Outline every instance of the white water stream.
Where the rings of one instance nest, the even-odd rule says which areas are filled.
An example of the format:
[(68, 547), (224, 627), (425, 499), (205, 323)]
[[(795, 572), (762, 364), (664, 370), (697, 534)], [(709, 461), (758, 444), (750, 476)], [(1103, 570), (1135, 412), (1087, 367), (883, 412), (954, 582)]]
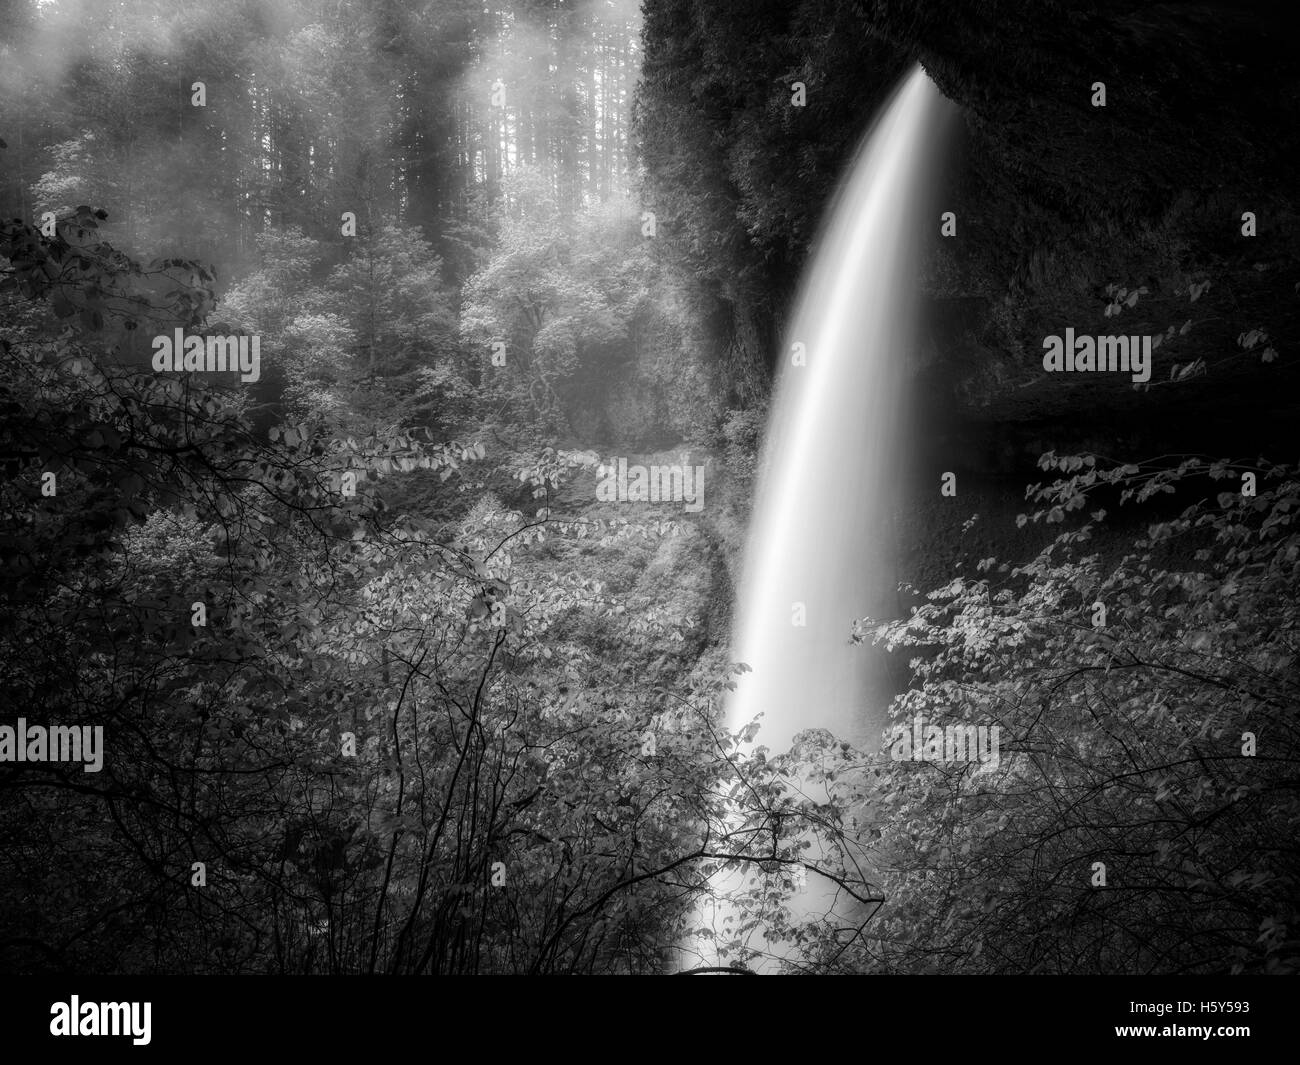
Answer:
[[(925, 215), (935, 152), (952, 109), (918, 66), (904, 79), (883, 108), (846, 173), (814, 249), (784, 346), (733, 622), (733, 660), (749, 664), (726, 708), (726, 726), (735, 731), (763, 714), (755, 744), (782, 753), (804, 728), (825, 728), (869, 751), (877, 751), (890, 692), (880, 653), (848, 642), (852, 623), (865, 615), (889, 616), (897, 599), (893, 515), (901, 490), (898, 459), (906, 429), (902, 422), (904, 367), (917, 337), (917, 271), (922, 243), (938, 232), (939, 217)], [(808, 887), (796, 900), (802, 915), (823, 911), (832, 903), (828, 885), (810, 873)], [(713, 886), (724, 898), (700, 919), (720, 926), (733, 880)], [(794, 364), (795, 344), (803, 345), (805, 365)], [(774, 955), (789, 953), (765, 942), (762, 948)]]

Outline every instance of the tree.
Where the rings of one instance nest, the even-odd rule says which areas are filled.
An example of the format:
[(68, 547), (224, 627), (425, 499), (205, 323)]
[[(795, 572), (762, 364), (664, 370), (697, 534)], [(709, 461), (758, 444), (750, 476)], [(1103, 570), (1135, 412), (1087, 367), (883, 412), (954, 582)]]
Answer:
[(561, 211), (542, 173), (520, 169), (505, 182), (505, 196), (497, 216), (498, 239), (494, 255), (466, 282), (460, 329), (467, 344), (487, 361), (493, 344), (504, 344), (505, 369), (485, 374), (485, 380), (507, 382), (494, 388), (530, 418), (542, 418), (554, 426), (568, 427), (586, 407), (597, 406), (635, 350), (634, 328), (648, 301), (652, 266), (630, 203), (617, 201), (591, 207), (568, 219)]
[(1176, 464), (1102, 466), (1092, 456), (1047, 456), (1040, 464), (1061, 476), (1031, 493), (1044, 506), (1026, 520), (1058, 522), (1108, 496), (1148, 503), (1191, 490), (1194, 500), (1174, 516), (1161, 515), (1121, 558), (1085, 553), (1105, 509), (1058, 538), (1029, 563), (1014, 567), (985, 559), (986, 580), (955, 579), (905, 619), (874, 627), (874, 639), (890, 648), (915, 648), (915, 686), (896, 701), (892, 720), (909, 732), (918, 713), (928, 723), (1001, 728), (999, 764), (885, 760), (876, 767), (879, 841), (872, 854), (887, 900), (865, 946), (839, 960), (848, 967), (893, 972), (1294, 972), (1300, 959), (1294, 934), (1299, 869), (1290, 839), (1297, 814), (1295, 785), (1299, 752), (1290, 718), (1297, 696), (1295, 662), (1300, 538), (1293, 526), (1300, 490), (1294, 469), (1187, 458)]
[[(436, 443), (419, 431), (390, 426), (357, 439), (335, 434), (324, 417), (289, 418), (256, 432), (245, 396), (204, 377), (142, 373), (107, 344), (131, 320), (167, 335), (175, 325), (201, 336), (215, 303), (210, 270), (176, 259), (149, 271), (104, 243), (71, 245), (65, 238), (96, 223), (89, 207), (63, 220), (55, 239), (17, 221), (0, 227), (7, 318), (0, 392), (5, 404), (2, 551), (11, 578), (0, 595), (0, 685), (35, 718), (104, 729), (103, 769), (39, 760), (0, 763), (0, 810), (7, 875), (0, 882), (0, 960), (11, 971), (318, 972), (646, 972), (663, 966), (662, 947), (687, 931), (710, 868), (752, 866), (776, 871), (795, 862), (804, 833), (841, 834), (809, 800), (793, 801), (781, 782), (789, 761), (746, 755), (716, 723), (723, 683), (680, 680), (667, 668), (629, 679), (627, 662), (593, 655), (588, 633), (621, 625), (623, 656), (635, 660), (688, 627), (685, 619), (608, 587), (591, 569), (589, 519), (553, 520), (553, 497), (599, 457), (548, 448), (516, 469), (537, 504), (529, 514), (482, 497), (455, 523), (388, 507), (391, 485), (420, 469), (450, 480), (486, 457), (482, 444)], [(274, 298), (271, 274), (247, 288), (241, 308), (274, 329), (297, 319)], [(663, 522), (620, 519), (599, 529), (600, 547), (673, 536)], [(301, 280), (309, 246), (295, 238), (268, 248), (269, 269)], [(748, 905), (771, 909), (785, 889), (778, 880), (753, 893)], [(58, 299), (81, 309), (75, 327), (57, 325)], [(857, 880), (833, 857), (825, 872), (852, 891)], [(156, 272), (178, 287), (155, 305)], [(41, 493), (45, 472), (56, 475), (57, 492)]]

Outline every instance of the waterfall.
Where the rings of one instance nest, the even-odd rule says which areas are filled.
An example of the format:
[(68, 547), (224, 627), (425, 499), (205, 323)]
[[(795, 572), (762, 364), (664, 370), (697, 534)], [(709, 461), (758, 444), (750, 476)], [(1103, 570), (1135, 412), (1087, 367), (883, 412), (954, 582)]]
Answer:
[[(893, 514), (899, 498), (904, 365), (916, 341), (918, 249), (938, 230), (938, 216), (925, 216), (933, 153), (951, 109), (918, 65), (898, 85), (853, 159), (819, 235), (783, 348), (733, 622), (733, 659), (751, 666), (726, 704), (726, 726), (735, 731), (763, 714), (755, 743), (781, 753), (804, 728), (824, 728), (870, 751), (877, 751), (890, 690), (879, 652), (849, 643), (852, 621), (866, 615), (887, 616), (896, 601)], [(797, 905), (808, 914), (831, 898), (812, 876)], [(714, 882), (715, 893), (726, 896), (727, 886)]]

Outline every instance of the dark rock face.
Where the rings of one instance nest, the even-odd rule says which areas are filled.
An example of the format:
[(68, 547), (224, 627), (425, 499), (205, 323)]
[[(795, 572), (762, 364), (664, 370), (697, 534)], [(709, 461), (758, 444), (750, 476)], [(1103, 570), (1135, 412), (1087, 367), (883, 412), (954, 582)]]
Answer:
[[(1286, 30), (1295, 14), (1276, 2), (1153, 3), (997, 0), (958, 5), (932, 0), (877, 0), (860, 5), (875, 29), (925, 67), (945, 94), (959, 103), (984, 132), (999, 163), (1035, 200), (1078, 218), (1099, 210), (1157, 216), (1183, 191), (1229, 188), (1242, 195), (1295, 194), (1297, 184), (1285, 172), (1297, 155), (1300, 82), (1293, 32)], [(1093, 107), (1091, 86), (1098, 81), (1107, 86), (1106, 108)]]
[[(1067, 3), (1038, 0), (829, 0), (780, 5), (652, 0), (647, 5), (647, 60), (642, 127), (652, 188), (680, 209), (680, 225), (702, 228), (712, 260), (699, 271), (730, 326), (717, 334), (738, 373), (762, 381), (779, 348), (779, 330), (821, 213), (849, 154), (900, 71), (917, 60), (963, 112), (965, 129), (941, 177), (957, 235), (935, 239), (922, 282), (930, 298), (923, 348), (915, 365), (920, 423), (929, 444), (993, 474), (1020, 470), (1036, 448), (1096, 447), (1286, 457), (1300, 385), (1300, 66), (1286, 6), (1272, 3)], [(1128, 373), (1045, 373), (1042, 341), (1068, 328), (1080, 335), (1159, 335), (1150, 382), (1136, 386)], [(791, 109), (786, 89), (796, 77), (808, 85), (808, 107)], [(700, 173), (708, 175), (707, 213), (690, 198), (701, 199)], [(662, 120), (668, 100), (679, 109), (677, 123)], [(656, 50), (673, 73), (658, 81)], [(1097, 82), (1105, 85), (1105, 106), (1093, 106)]]
[[(932, 313), (936, 358), (926, 371), (932, 424), (953, 432), (1000, 437), (1006, 447), (1127, 445), (1197, 452), (1275, 452), (1286, 445), (1286, 426), (1295, 413), (1300, 310), (1296, 165), (1300, 160), (1300, 71), (1281, 5), (1257, 3), (1154, 4), (993, 2), (968, 5), (880, 2), (863, 8), (877, 30), (925, 67), (942, 90), (963, 107), (969, 134), (952, 174), (958, 237), (940, 243), (928, 282), (940, 305), (982, 299), (984, 315), (944, 332), (945, 314)], [(1046, 374), (1041, 366), (1042, 340), (1070, 326), (1081, 334), (1163, 334), (1149, 385), (1136, 389), (1126, 374)], [(1094, 106), (1095, 84), (1105, 84), (1105, 106)], [(1253, 214), (1255, 236), (1244, 236), (1246, 212)]]

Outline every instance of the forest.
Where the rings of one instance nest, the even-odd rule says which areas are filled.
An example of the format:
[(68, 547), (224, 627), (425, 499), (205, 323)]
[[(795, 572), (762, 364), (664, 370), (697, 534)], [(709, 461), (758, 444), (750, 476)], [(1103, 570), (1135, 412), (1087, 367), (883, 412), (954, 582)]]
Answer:
[[(808, 974), (1300, 972), (1300, 595), (1300, 480), (1293, 429), (1300, 394), (1299, 61), (1262, 5), (1157, 6), (989, 0), (958, 13), (922, 0), (0, 0), (0, 972), (7, 974), (639, 974), (771, 966)], [(901, 760), (884, 741), (813, 727), (769, 750), (760, 724), (728, 721), (727, 700), (759, 663), (734, 660), (734, 605), (795, 298), (837, 188), (890, 89), (918, 62), (962, 117), (942, 179), (956, 239), (934, 218), (917, 281), (926, 327), (905, 360), (912, 438), (899, 474), (897, 608), (882, 617), (866, 602), (836, 639), (888, 662), (890, 733), (937, 719), (1001, 731), (996, 766)], [(1065, 328), (1156, 334), (1152, 378), (1043, 373), (1041, 339)], [(809, 879), (835, 894), (833, 914), (796, 905)], [(1110, 89), (1103, 131), (1087, 96), (1094, 81)]]

